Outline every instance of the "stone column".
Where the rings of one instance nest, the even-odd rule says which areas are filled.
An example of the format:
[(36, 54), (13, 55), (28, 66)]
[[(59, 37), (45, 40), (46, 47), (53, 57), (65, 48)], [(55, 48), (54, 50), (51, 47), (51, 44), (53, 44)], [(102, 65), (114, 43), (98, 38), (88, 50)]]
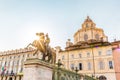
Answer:
[(29, 60), (28, 58), (24, 64), (23, 76), (23, 80), (52, 80), (53, 66), (50, 64), (40, 60), (41, 59), (35, 58), (30, 58)]

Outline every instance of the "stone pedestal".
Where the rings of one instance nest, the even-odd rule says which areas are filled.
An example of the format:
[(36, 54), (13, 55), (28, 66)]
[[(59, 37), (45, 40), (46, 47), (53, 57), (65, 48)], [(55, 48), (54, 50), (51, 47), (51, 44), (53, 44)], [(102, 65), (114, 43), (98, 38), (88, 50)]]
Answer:
[(23, 80), (52, 80), (52, 75), (53, 71), (52, 67), (53, 67), (51, 64), (47, 63), (36, 58), (30, 58), (32, 59), (27, 59), (25, 63), (24, 64), (24, 68), (23, 72), (24, 76), (23, 74)]

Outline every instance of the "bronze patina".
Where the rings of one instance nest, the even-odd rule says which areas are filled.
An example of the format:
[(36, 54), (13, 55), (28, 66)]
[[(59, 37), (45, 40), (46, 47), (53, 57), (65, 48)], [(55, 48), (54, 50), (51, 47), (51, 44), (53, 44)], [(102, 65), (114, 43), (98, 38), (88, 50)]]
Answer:
[(49, 63), (55, 64), (56, 58), (56, 54), (54, 48), (51, 48), (49, 44), (50, 43), (50, 39), (47, 33), (46, 35), (43, 33), (36, 33), (36, 35), (40, 38), (37, 40), (35, 40), (26, 47), (29, 47), (31, 45), (36, 48), (36, 50), (34, 54), (34, 55), (38, 53), (39, 50), (43, 55), (42, 58), (43, 61), (51, 62)]

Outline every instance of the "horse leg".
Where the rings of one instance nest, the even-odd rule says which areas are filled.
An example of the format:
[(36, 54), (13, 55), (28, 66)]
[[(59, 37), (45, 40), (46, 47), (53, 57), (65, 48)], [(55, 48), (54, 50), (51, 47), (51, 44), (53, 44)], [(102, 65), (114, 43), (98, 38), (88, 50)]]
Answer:
[(48, 62), (50, 62), (51, 58), (52, 58), (51, 53), (48, 53)]
[(42, 59), (44, 61), (45, 61), (45, 57), (46, 57), (44, 53)]
[(34, 55), (38, 52), (38, 48), (35, 52), (34, 54), (33, 52), (33, 56), (36, 56)]

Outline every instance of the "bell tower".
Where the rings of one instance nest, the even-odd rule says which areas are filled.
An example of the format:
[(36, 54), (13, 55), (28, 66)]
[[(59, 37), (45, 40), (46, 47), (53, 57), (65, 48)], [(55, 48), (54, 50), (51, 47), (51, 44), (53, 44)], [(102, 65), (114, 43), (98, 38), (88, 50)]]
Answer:
[(85, 20), (82, 25), (82, 29), (79, 29), (74, 35), (74, 43), (81, 42), (86, 42), (90, 40), (94, 40), (98, 41), (102, 39), (104, 40), (102, 41), (108, 41), (107, 37), (104, 33), (103, 29), (99, 28), (97, 28), (95, 23), (91, 20), (89, 16), (87, 16), (87, 18)]

